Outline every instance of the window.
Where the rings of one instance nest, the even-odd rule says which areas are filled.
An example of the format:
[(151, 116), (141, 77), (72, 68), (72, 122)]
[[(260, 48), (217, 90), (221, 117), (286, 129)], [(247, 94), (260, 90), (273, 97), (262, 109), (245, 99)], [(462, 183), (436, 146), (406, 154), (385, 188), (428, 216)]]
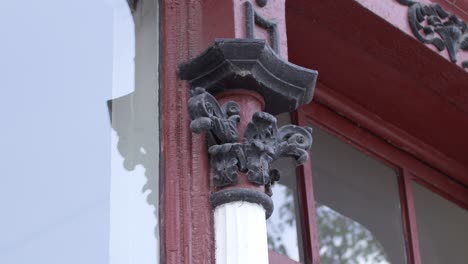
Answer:
[(314, 127), (313, 135), (314, 141), (311, 152), (310, 162), (300, 169), (301, 173), (298, 177), (298, 193), (301, 215), (300, 220), (302, 228), (298, 233), (302, 235), (304, 258), (301, 263), (411, 263), (464, 263), (467, 257), (464, 249), (468, 248), (468, 238), (464, 234), (468, 233), (468, 189), (463, 185), (442, 174), (374, 134), (319, 103), (315, 102), (298, 110), (296, 118), (299, 124)]
[(465, 263), (468, 258), (468, 212), (455, 204), (447, 200), (419, 184), (413, 181), (411, 185), (414, 197), (415, 208), (419, 242), (422, 263), (428, 264), (445, 263)]
[(367, 155), (319, 128), (311, 124), (314, 130), (314, 144), (311, 150), (312, 155), (311, 159), (317, 230), (321, 263), (367, 263), (371, 264), (384, 263), (406, 263), (403, 223), (399, 195), (398, 172), (392, 168)]
[[(275, 183), (272, 187), (272, 198), (275, 208), (272, 215), (267, 221), (268, 246), (270, 250), (270, 259), (274, 259), (279, 263), (292, 260), (296, 262), (301, 262), (304, 260), (303, 251), (302, 232), (301, 228), (299, 199), (297, 191), (297, 180), (295, 172), (295, 161), (291, 158), (282, 158), (273, 163), (273, 168), (280, 170), (281, 179), (279, 183)], [(288, 114), (282, 114), (277, 116), (278, 122), (278, 126), (280, 127), (291, 122)], [(284, 259), (281, 255), (285, 256)]]

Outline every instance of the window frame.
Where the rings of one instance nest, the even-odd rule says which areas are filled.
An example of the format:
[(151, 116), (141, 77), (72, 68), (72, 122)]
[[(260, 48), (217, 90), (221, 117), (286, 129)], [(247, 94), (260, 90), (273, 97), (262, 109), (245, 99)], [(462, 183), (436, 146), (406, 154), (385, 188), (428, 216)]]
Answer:
[[(292, 116), (293, 122), (302, 126), (306, 126), (311, 123), (359, 150), (393, 168), (398, 172), (398, 176), (400, 199), (407, 261), (410, 264), (421, 264), (414, 200), (411, 182), (414, 181), (463, 208), (468, 210), (468, 188), (448, 176), (443, 174), (429, 165), (423, 162), (408, 149), (404, 149), (391, 142), (375, 132), (382, 128), (383, 121), (373, 114), (348, 101), (338, 95), (322, 88), (318, 98), (309, 104), (298, 109)], [(304, 246), (304, 256), (306, 264), (320, 264), (314, 200), (311, 161), (298, 168), (297, 174), (299, 202), (299, 207), (301, 212)], [(353, 113), (346, 116), (337, 109), (344, 109)], [(366, 128), (358, 124), (367, 124)]]

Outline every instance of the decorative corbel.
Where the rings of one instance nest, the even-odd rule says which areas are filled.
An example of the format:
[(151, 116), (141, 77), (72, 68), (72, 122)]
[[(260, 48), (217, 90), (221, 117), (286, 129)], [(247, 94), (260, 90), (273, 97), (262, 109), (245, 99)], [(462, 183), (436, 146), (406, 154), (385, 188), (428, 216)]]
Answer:
[[(181, 79), (187, 80), (191, 87), (190, 91), (191, 97), (188, 102), (188, 109), (191, 119), (190, 129), (195, 133), (205, 133), (207, 137), (207, 145), (210, 162), (212, 190), (210, 201), (214, 209), (213, 213), (216, 249), (216, 263), (223, 264), (268, 263), (268, 252), (266, 223), (265, 219), (270, 217), (273, 211), (271, 185), (280, 179), (279, 171), (271, 168), (271, 163), (283, 156), (294, 157), (299, 165), (308, 159), (308, 151), (312, 143), (311, 129), (292, 125), (288, 125), (278, 128), (274, 115), (293, 111), (302, 105), (311, 101), (318, 73), (314, 71), (292, 64), (279, 57), (278, 27), (274, 20), (268, 20), (253, 8), (253, 1), (245, 1), (246, 39), (217, 39), (214, 44), (198, 56), (178, 67)], [(270, 43), (273, 48), (264, 40), (254, 39), (255, 25), (264, 28), (270, 35)], [(256, 0), (256, 5), (261, 8), (267, 4), (267, 0)]]
[(253, 115), (252, 120), (247, 126), (242, 143), (237, 143), (239, 138), (237, 127), (240, 117), (240, 109), (238, 104), (234, 102), (229, 102), (221, 106), (214, 97), (202, 88), (198, 87), (192, 91), (192, 96), (189, 101), (188, 106), (192, 120), (190, 129), (195, 133), (201, 133), (206, 132), (208, 136), (209, 153), (211, 157), (211, 164), (213, 172), (213, 181), (216, 187), (224, 187), (238, 183), (238, 172), (245, 172), (250, 183), (267, 186), (266, 193), (271, 196), (270, 185), (279, 180), (279, 171), (270, 169), (271, 163), (281, 157), (288, 156), (294, 157), (299, 165), (308, 159), (307, 151), (312, 145), (312, 128), (305, 128), (293, 125), (287, 125), (278, 129), (276, 117), (264, 112), (257, 112)]
[[(212, 182), (218, 191), (227, 187), (235, 187), (239, 182), (239, 177), (246, 177), (248, 182), (255, 186), (262, 186), (265, 194), (272, 196), (270, 185), (279, 180), (279, 171), (271, 169), (271, 164), (280, 157), (289, 156), (295, 158), (298, 166), (308, 159), (308, 151), (312, 143), (312, 128), (289, 125), (278, 128), (276, 118), (272, 115), (291, 111), (311, 100), (317, 76), (317, 72), (294, 65), (281, 59), (264, 40), (252, 39), (218, 39), (213, 46), (197, 57), (180, 66), (180, 76), (191, 84), (191, 97), (188, 102), (188, 110), (192, 119), (190, 127), (194, 133), (206, 133), (212, 173)], [(243, 110), (236, 102), (228, 101), (221, 105), (214, 96), (239, 87), (259, 94), (265, 101), (265, 112), (259, 111), (248, 117), (243, 115)], [(247, 124), (243, 135), (239, 134), (238, 126), (241, 116), (251, 119)]]

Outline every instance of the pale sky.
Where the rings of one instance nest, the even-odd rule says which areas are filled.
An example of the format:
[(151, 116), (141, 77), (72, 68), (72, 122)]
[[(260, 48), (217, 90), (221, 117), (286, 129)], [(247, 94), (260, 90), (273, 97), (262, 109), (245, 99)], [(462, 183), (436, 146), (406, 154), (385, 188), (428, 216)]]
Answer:
[[(0, 17), (1, 53), (0, 67), (2, 99), (0, 106), (1, 133), (0, 142), (0, 168), (1, 174), (0, 195), (0, 264), (64, 264), (98, 264), (109, 263), (110, 196), (111, 180), (111, 131), (106, 101), (112, 98), (114, 61), (114, 1), (94, 0), (67, 1), (59, 0), (38, 1), (33, 0), (2, 2), (2, 13)], [(134, 64), (129, 64), (130, 71)]]

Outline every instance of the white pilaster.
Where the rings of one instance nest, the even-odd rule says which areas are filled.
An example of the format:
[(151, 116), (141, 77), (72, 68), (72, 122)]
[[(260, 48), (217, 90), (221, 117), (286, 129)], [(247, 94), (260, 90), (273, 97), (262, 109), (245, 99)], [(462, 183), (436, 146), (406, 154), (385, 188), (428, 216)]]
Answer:
[(215, 208), (214, 214), (216, 249), (216, 264), (268, 264), (268, 252), (267, 235), (265, 214), (265, 210), (262, 205), (243, 201), (237, 201), (221, 205)]

